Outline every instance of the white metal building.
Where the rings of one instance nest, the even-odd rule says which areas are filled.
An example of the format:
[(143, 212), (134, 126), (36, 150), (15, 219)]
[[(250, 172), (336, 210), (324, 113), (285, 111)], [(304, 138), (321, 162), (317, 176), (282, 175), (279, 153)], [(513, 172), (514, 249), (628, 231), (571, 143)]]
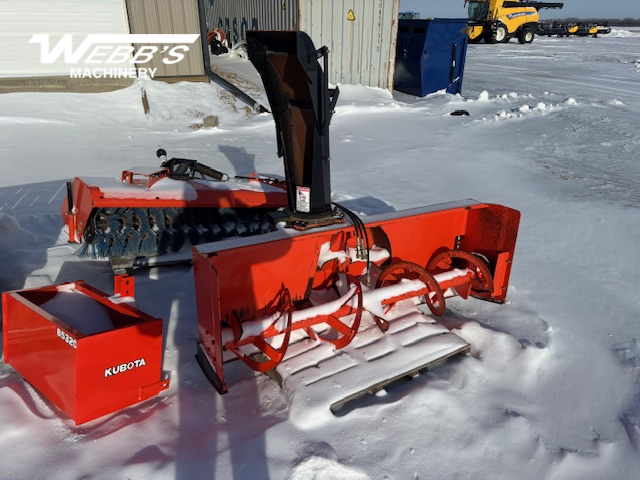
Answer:
[[(145, 34), (166, 33), (177, 34), (201, 34), (204, 30), (204, 0), (75, 0), (55, 1), (33, 0), (0, 0), (0, 77), (70, 76), (70, 65), (64, 62), (64, 55), (60, 55), (51, 63), (42, 62), (41, 48), (50, 53), (65, 35), (73, 35), (72, 50), (76, 51), (88, 34)], [(205, 76), (204, 53), (206, 49), (206, 36), (191, 45), (185, 59), (173, 65), (166, 65), (161, 58), (153, 58), (146, 67), (157, 68), (156, 77), (184, 77)], [(30, 41), (34, 34), (48, 34), (48, 46)], [(130, 55), (127, 60), (110, 64), (110, 68), (132, 68)], [(85, 55), (80, 63), (73, 63), (74, 68), (95, 68), (96, 64), (86, 63), (89, 58)], [(139, 49), (142, 45), (135, 44), (134, 48)]]
[(34, 34), (49, 34), (52, 47), (66, 34), (74, 34), (74, 48), (78, 47), (83, 38), (90, 33), (124, 34), (129, 32), (127, 17), (123, 0), (67, 0), (63, 2), (28, 0), (0, 0), (0, 76), (25, 77), (47, 75), (69, 75), (69, 66), (64, 64), (61, 58), (51, 64), (43, 64), (40, 60), (40, 45), (28, 42)]
[[(200, 41), (192, 45), (186, 59), (177, 64), (168, 66), (158, 59), (146, 66), (158, 68), (155, 77), (188, 78), (205, 78), (208, 61), (206, 34), (208, 28), (219, 27), (228, 32), (231, 42), (242, 41), (247, 29), (302, 30), (308, 33), (318, 49), (326, 44), (330, 51), (329, 77), (332, 83), (357, 84), (393, 89), (399, 0), (66, 0), (62, 1), (40, 0), (0, 0), (0, 87), (5, 79), (24, 79), (30, 77), (69, 78), (69, 65), (65, 64), (61, 55), (52, 63), (42, 63), (41, 58), (41, 44), (28, 42), (34, 34), (49, 34), (47, 51), (55, 47), (64, 35), (73, 34), (73, 51), (90, 34), (201, 33)], [(115, 68), (132, 66), (127, 60), (111, 66)], [(96, 65), (80, 63), (73, 66), (77, 68), (90, 68)]]

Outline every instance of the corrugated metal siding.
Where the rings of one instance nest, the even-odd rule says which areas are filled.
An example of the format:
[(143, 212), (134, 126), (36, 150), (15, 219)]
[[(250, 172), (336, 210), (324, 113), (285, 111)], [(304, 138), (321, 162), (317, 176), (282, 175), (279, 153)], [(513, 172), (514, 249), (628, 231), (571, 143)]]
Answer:
[[(200, 20), (198, 6), (198, 0), (126, 0), (131, 32), (135, 34), (200, 34)], [(184, 59), (174, 64), (164, 64), (162, 55), (154, 55), (153, 59), (140, 66), (147, 68), (157, 68), (155, 78), (169, 77), (198, 76), (205, 75), (202, 45), (199, 40), (189, 45), (189, 50), (186, 54)], [(168, 51), (178, 44), (169, 44)], [(136, 44), (135, 47), (138, 49), (145, 44)]]
[[(245, 39), (244, 32), (249, 29), (272, 30), (301, 30), (309, 34), (317, 48), (326, 45), (330, 51), (330, 70), (329, 75), (331, 83), (358, 84), (393, 89), (399, 0), (207, 0), (206, 15), (208, 29), (217, 27), (231, 33), (232, 44)], [(354, 20), (348, 20), (350, 10), (354, 16)]]
[[(396, 47), (399, 0), (300, 0), (300, 29), (309, 34), (317, 48), (326, 44), (330, 51), (329, 77), (332, 83), (357, 84), (379, 87), (392, 90)], [(350, 20), (350, 12), (354, 13)]]
[(206, 0), (205, 9), (208, 29), (221, 28), (225, 33), (231, 32), (231, 44), (246, 40), (245, 31), (250, 30), (295, 30), (297, 26), (298, 13), (297, 0)]
[[(27, 42), (35, 33), (50, 34), (50, 48), (57, 44), (64, 34), (73, 34), (73, 47), (74, 51), (88, 34), (129, 34), (123, 0), (67, 0), (63, 2), (24, 0), (0, 0), (0, 76), (63, 75), (69, 75), (71, 67), (76, 68), (84, 67), (95, 68), (95, 64), (66, 65), (61, 58), (53, 64), (42, 64), (40, 60), (40, 44)], [(123, 64), (110, 64), (109, 68), (129, 68), (129, 63)]]

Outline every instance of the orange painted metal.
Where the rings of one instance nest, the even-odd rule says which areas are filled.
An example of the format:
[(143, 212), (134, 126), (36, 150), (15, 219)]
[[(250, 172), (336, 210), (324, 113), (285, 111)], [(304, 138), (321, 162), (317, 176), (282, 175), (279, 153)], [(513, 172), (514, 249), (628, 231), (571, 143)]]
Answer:
[(214, 28), (208, 31), (208, 44), (211, 44), (211, 41), (214, 39), (218, 40), (221, 44), (222, 45), (227, 46), (226, 39), (226, 35), (222, 29), (218, 28)]
[[(106, 294), (81, 281), (25, 290), (2, 293), (4, 361), (10, 365), (43, 395), (79, 425), (154, 396), (169, 386), (169, 379), (162, 379), (162, 320), (148, 315), (124, 303), (115, 302)], [(72, 291), (85, 297), (104, 309), (114, 328), (85, 335), (68, 324), (70, 317), (59, 318), (46, 311), (46, 304), (60, 293)], [(133, 292), (133, 279), (129, 277), (116, 280), (122, 295)], [(82, 315), (82, 312), (70, 312), (70, 315)]]
[(390, 309), (398, 302), (416, 296), (424, 296), (428, 307), (433, 314), (439, 316), (443, 315), (446, 309), (444, 293), (442, 287), (433, 276), (428, 272), (426, 268), (412, 262), (400, 261), (388, 265), (379, 275), (376, 282), (376, 288), (381, 288), (388, 284), (393, 284), (405, 278), (417, 278), (426, 286), (418, 292), (412, 292), (401, 295), (397, 295), (387, 299), (381, 303)]
[(133, 276), (126, 274), (122, 275), (116, 275), (114, 278), (114, 295), (119, 295), (122, 297), (135, 297), (135, 280)]
[(480, 255), (471, 253), (461, 250), (447, 250), (437, 255), (430, 260), (427, 266), (428, 270), (434, 272), (445, 272), (455, 268), (465, 268), (470, 272), (468, 281), (469, 287), (468, 291), (460, 295), (466, 298), (470, 292), (477, 296), (496, 291), (494, 288), (493, 278), (488, 264)]
[[(308, 333), (313, 325), (328, 324), (327, 315), (338, 318), (354, 314), (353, 301), (335, 311), (309, 317), (304, 312), (314, 291), (334, 288), (339, 279), (349, 274), (353, 283), (366, 280), (367, 264), (347, 254), (356, 244), (356, 232), (350, 225), (341, 224), (300, 232), (287, 229), (239, 241), (231, 240), (193, 247), (193, 256), (199, 328), (198, 360), (212, 382), (221, 393), (228, 391), (224, 379), (224, 362), (233, 357), (234, 343), (224, 339), (227, 332), (235, 325), (235, 331), (242, 331), (245, 344), (254, 344), (283, 335), (284, 329), (272, 328), (256, 332), (253, 326), (248, 335), (242, 327), (256, 324), (272, 313), (274, 303), (283, 290), (287, 291), (295, 309), (291, 330), (305, 329)], [(460, 269), (452, 265), (449, 270), (440, 267), (430, 273), (440, 279), (437, 288), (466, 297), (470, 294), (479, 298), (499, 302), (505, 301), (520, 215), (517, 211), (498, 205), (464, 201), (457, 203), (365, 218), (365, 227), (369, 244), (388, 252), (388, 257), (374, 262), (379, 266), (409, 262), (423, 269), (438, 255), (451, 250), (475, 254), (479, 264), (486, 264), (493, 282), (493, 288), (479, 288), (488, 279), (478, 273), (484, 271), (474, 263)], [(417, 290), (408, 296), (433, 295), (435, 288), (425, 284), (425, 288)], [(334, 329), (346, 333), (349, 327), (333, 324)], [(401, 298), (388, 298), (386, 304), (397, 302)], [(434, 300), (434, 309), (443, 308)], [(348, 342), (342, 342), (336, 347), (344, 347)], [(384, 331), (384, 323), (378, 324)]]
[[(223, 348), (234, 353), (237, 357), (242, 359), (245, 363), (253, 369), (260, 372), (266, 372), (276, 367), (283, 359), (287, 350), (292, 329), (292, 319), (293, 307), (289, 293), (286, 289), (282, 289), (280, 297), (278, 301), (275, 305), (275, 313), (279, 314), (272, 321), (271, 325), (264, 330), (261, 335), (242, 339), (242, 328), (239, 323), (235, 323), (232, 327), (234, 334), (233, 340), (226, 341)], [(245, 354), (241, 348), (247, 345), (251, 345), (256, 349), (262, 353), (266, 360), (259, 361)], [(284, 335), (280, 348), (276, 348), (267, 342), (266, 339), (278, 335)], [(284, 326), (276, 327), (276, 322), (286, 318)]]
[(71, 243), (75, 243), (80, 241), (80, 239), (77, 235), (76, 224), (76, 215), (71, 212), (67, 212), (63, 214), (63, 222), (67, 225), (68, 229), (69, 241)]
[[(69, 231), (69, 241), (80, 242), (94, 212), (101, 208), (222, 208), (271, 208), (276, 209), (287, 205), (287, 195), (285, 187), (281, 184), (268, 179), (263, 180), (258, 177), (217, 182), (201, 180), (177, 180), (161, 175), (162, 168), (154, 175), (137, 173), (131, 169), (123, 171), (121, 180), (105, 178), (86, 179), (75, 177), (71, 186), (72, 205), (65, 199), (60, 209), (63, 220)], [(177, 195), (160, 187), (160, 179), (165, 186), (172, 181), (177, 189), (188, 189), (190, 196)]]
[(161, 168), (152, 172), (140, 172), (132, 169), (123, 171), (122, 174), (121, 181), (129, 183), (129, 184), (138, 185), (150, 188), (158, 181), (168, 176), (169, 172), (169, 168)]

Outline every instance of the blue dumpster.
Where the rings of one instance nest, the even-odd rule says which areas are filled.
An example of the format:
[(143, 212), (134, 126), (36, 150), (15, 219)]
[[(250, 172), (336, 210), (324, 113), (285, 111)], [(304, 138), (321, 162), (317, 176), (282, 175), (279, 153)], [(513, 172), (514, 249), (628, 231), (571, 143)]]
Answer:
[(467, 19), (457, 19), (400, 20), (398, 26), (398, 35), (396, 53), (396, 65), (394, 77), (395, 90), (418, 96), (422, 96), (442, 90), (452, 94), (461, 93), (464, 66), (468, 41), (467, 30)]

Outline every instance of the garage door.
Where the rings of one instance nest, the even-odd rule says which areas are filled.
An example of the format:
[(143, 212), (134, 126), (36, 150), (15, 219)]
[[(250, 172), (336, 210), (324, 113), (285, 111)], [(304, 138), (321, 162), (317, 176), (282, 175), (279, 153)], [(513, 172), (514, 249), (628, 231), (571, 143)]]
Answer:
[[(66, 0), (62, 2), (26, 0), (0, 0), (0, 76), (11, 77), (46, 75), (69, 75), (71, 67), (95, 68), (96, 65), (82, 64), (72, 65), (64, 64), (64, 54), (51, 64), (41, 64), (41, 46), (37, 43), (28, 43), (34, 34), (49, 34), (49, 51), (55, 47), (65, 34), (73, 34), (73, 50), (75, 51), (88, 34), (128, 34), (127, 19), (123, 0)], [(119, 68), (130, 67), (129, 62), (122, 64), (113, 64), (109, 67)]]

